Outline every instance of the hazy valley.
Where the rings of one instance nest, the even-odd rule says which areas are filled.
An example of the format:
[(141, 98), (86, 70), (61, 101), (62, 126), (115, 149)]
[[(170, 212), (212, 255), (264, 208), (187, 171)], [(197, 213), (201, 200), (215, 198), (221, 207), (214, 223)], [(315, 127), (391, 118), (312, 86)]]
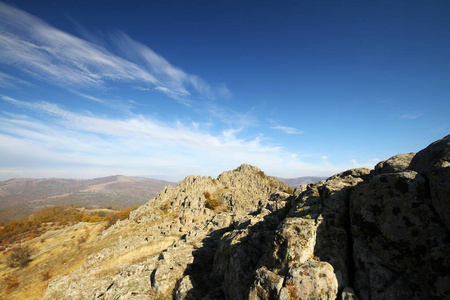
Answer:
[(84, 180), (51, 178), (47, 179), (18, 178), (0, 182), (0, 222), (6, 223), (13, 220), (17, 220), (23, 218), (44, 208), (61, 205), (74, 205), (84, 207), (122, 209), (144, 204), (154, 197), (166, 186), (176, 183), (141, 177), (131, 177), (118, 175), (108, 177)]

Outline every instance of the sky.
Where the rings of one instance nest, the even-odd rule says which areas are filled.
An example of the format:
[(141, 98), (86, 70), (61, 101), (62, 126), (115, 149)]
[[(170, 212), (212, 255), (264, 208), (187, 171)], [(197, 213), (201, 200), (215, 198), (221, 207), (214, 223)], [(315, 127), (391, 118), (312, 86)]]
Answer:
[(245, 163), (257, 166), (267, 174), (287, 178), (303, 176), (329, 176), (352, 168), (363, 167), (373, 168), (378, 162), (400, 153), (416, 152), (450, 133), (450, 2), (441, 0), (415, 1), (265, 1), (205, 0), (181, 1), (168, 0), (138, 1), (95, 0), (69, 1), (0, 0), (0, 180), (22, 177), (45, 178), (92, 178), (112, 175), (145, 176), (176, 181), (190, 174), (214, 176)]

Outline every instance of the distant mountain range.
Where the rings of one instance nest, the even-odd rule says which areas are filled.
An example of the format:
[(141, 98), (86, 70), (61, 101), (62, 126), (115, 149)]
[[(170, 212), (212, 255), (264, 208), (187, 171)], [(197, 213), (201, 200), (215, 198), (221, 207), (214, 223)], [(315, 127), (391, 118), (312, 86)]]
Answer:
[(290, 187), (295, 188), (301, 185), (303, 185), (311, 183), (316, 182), (327, 179), (327, 177), (321, 177), (307, 176), (303, 176), (305, 177), (300, 177), (288, 179), (284, 178), (276, 177), (279, 179), (283, 181), (289, 185)]
[(122, 209), (144, 204), (157, 195), (166, 185), (174, 185), (177, 183), (147, 178), (116, 175), (107, 177), (85, 180), (52, 178), (46, 179), (18, 178), (0, 182), (0, 221), (5, 223), (14, 220), (20, 219), (44, 208), (59, 205), (77, 205), (87, 207), (110, 207), (116, 209)]
[[(141, 177), (133, 177), (118, 175), (112, 176), (85, 180), (77, 179), (71, 179), (49, 178), (44, 179), (24, 178), (17, 178), (0, 182), (0, 222), (5, 223), (23, 218), (33, 213), (45, 208), (60, 205), (74, 205), (86, 207), (109, 207), (115, 209), (122, 209), (144, 204), (157, 195), (165, 186), (177, 184), (173, 182)], [(288, 179), (284, 178), (278, 178), (293, 188), (302, 185), (326, 179), (326, 177), (316, 177), (308, 176)]]

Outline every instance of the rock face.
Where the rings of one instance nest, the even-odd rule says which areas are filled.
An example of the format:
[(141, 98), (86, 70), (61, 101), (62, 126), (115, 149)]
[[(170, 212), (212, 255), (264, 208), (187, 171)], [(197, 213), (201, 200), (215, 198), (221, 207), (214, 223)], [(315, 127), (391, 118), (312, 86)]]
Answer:
[[(219, 286), (210, 279), (211, 268), (220, 238), (244, 217), (263, 206), (273, 210), (284, 208), (290, 189), (287, 184), (275, 178), (266, 176), (260, 169), (244, 164), (235, 170), (222, 173), (217, 179), (198, 176), (188, 176), (175, 187), (167, 187), (155, 198), (131, 213), (129, 219), (119, 222), (105, 231), (97, 239), (117, 239), (116, 245), (110, 248), (106, 248), (87, 258), (83, 266), (67, 275), (53, 280), (48, 287), (45, 299), (165, 299), (174, 297), (178, 299), (197, 299)], [(215, 294), (224, 295), (219, 289)], [(123, 237), (124, 232), (129, 234)]]
[[(397, 155), (376, 165), (374, 170), (356, 169), (337, 174), (326, 180), (298, 187), (293, 193), (286, 184), (265, 174), (255, 166), (243, 165), (232, 171), (224, 172), (216, 180), (208, 177), (189, 176), (174, 187), (165, 188), (160, 195), (131, 214), (129, 219), (109, 228), (100, 238), (113, 238), (121, 228), (127, 228), (134, 233), (118, 240), (116, 245), (88, 258), (82, 267), (66, 276), (55, 279), (49, 285), (45, 299), (255, 299), (450, 299), (450, 135), (419, 152)], [(137, 261), (122, 259), (140, 253), (142, 249), (151, 249)], [(106, 272), (113, 261), (113, 272)]]

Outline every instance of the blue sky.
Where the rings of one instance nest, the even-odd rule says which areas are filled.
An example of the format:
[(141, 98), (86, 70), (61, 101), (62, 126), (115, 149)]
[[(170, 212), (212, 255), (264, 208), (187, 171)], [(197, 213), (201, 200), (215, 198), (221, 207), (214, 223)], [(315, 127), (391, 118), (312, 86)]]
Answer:
[(217, 176), (221, 172), (248, 163), (258, 166), (268, 174), (287, 178), (310, 175), (326, 176), (355, 167), (369, 167), (396, 154), (417, 151), (450, 133), (450, 1), (102, 1), (34, 1), (10, 0), (0, 3), (0, 181), (18, 177), (37, 177), (90, 178), (118, 174), (179, 180), (190, 174)]

